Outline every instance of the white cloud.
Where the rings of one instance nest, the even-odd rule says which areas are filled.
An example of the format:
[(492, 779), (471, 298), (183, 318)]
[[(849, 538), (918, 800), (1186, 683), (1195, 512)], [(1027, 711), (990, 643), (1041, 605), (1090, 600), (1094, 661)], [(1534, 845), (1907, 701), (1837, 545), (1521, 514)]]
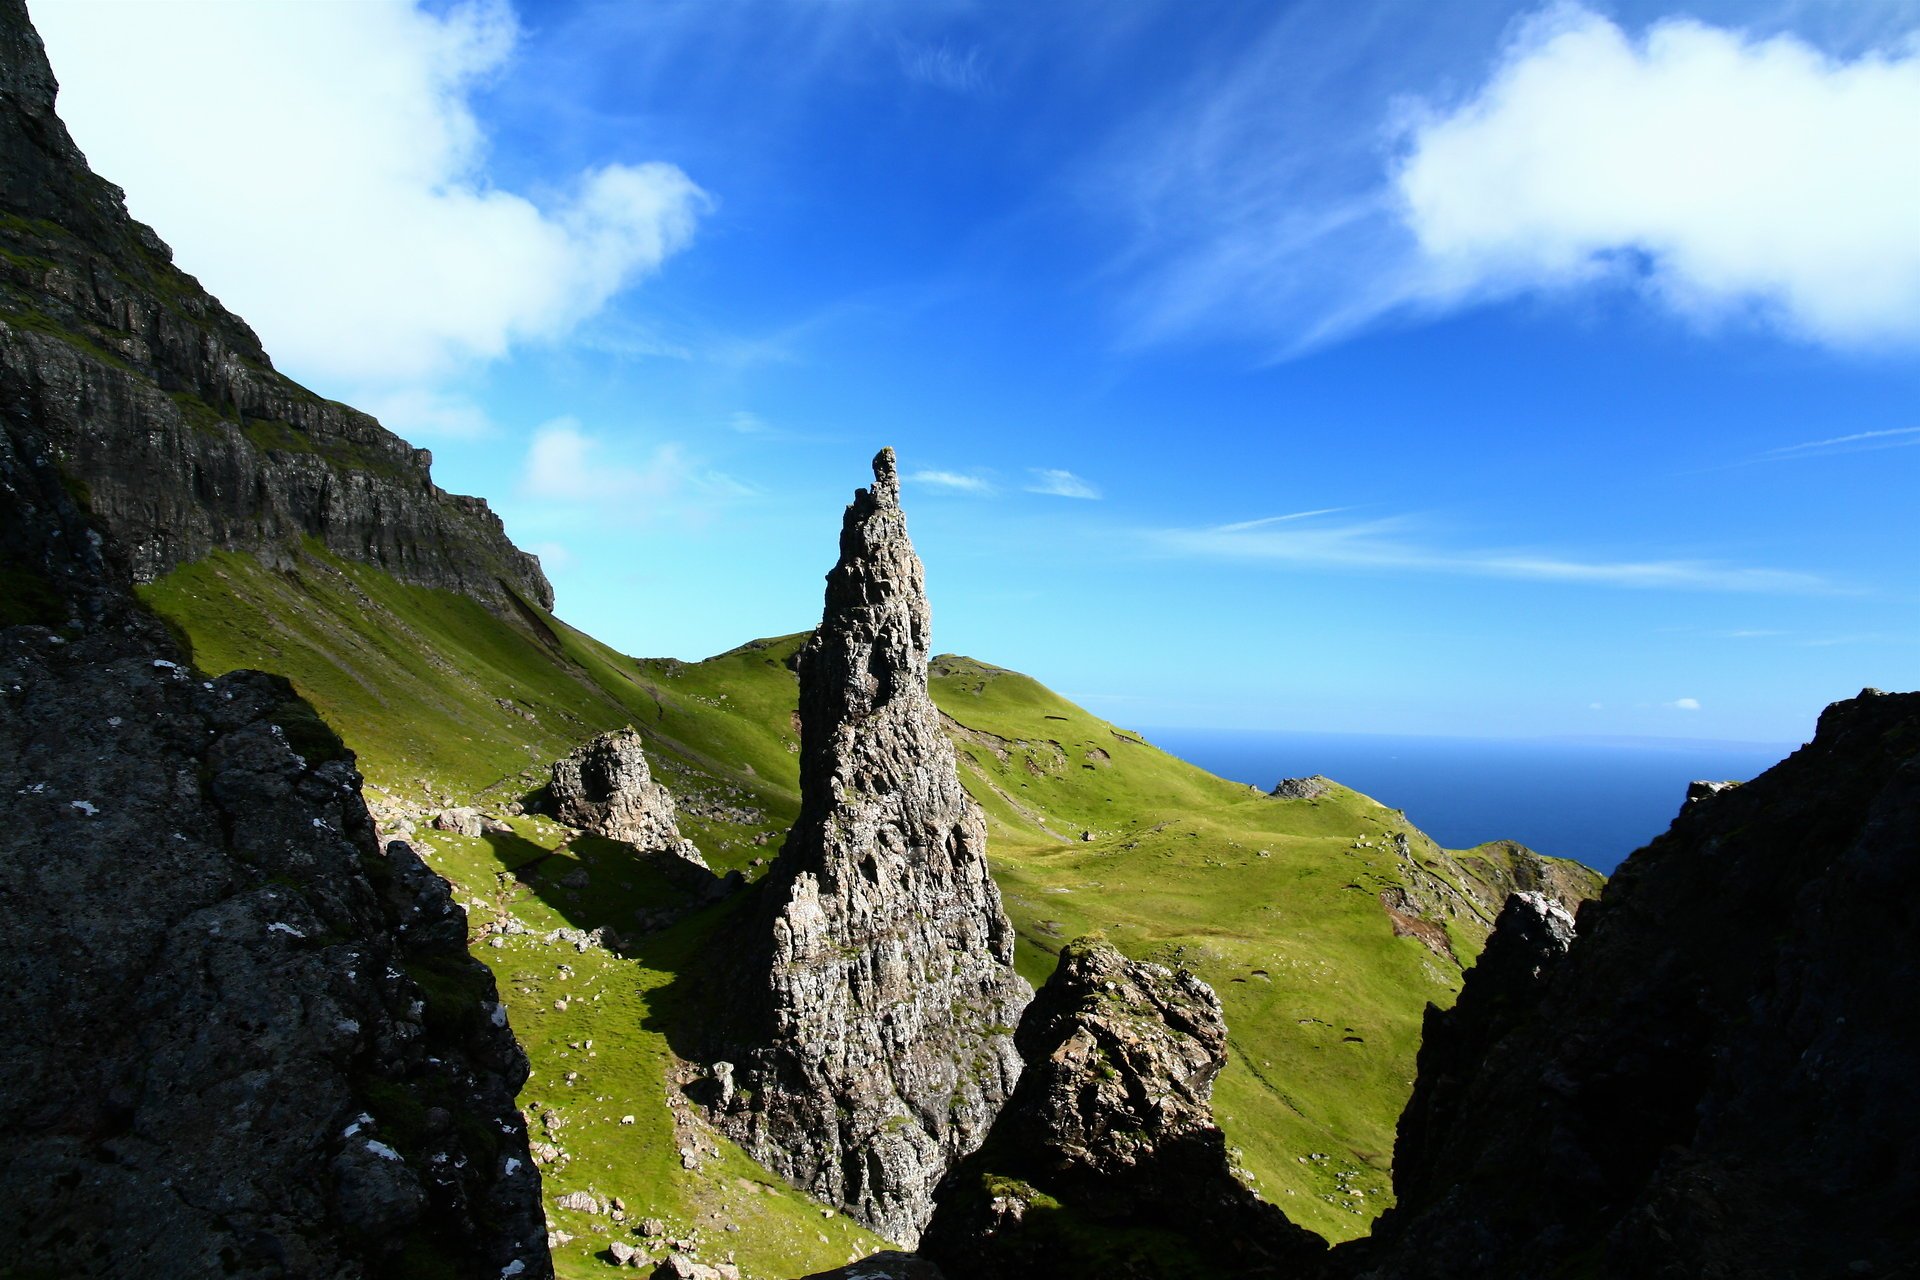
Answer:
[(907, 482), (955, 491), (984, 495), (994, 493), (996, 488), (987, 480), (980, 476), (944, 470), (919, 470), (908, 474), (905, 478)]
[[(1256, 340), (1286, 358), (1387, 321), (1420, 319), (1497, 299), (1624, 285), (1693, 322), (1758, 321), (1824, 345), (1874, 348), (1920, 344), (1920, 59), (1912, 5), (1778, 5), (1754, 32), (1677, 18), (1627, 30), (1577, 3), (1554, 4), (1502, 32), (1503, 5), (1440, 5), (1384, 0), (1364, 6), (1284, 6), (1235, 53), (1168, 96), (1147, 100), (1104, 151), (1085, 192), (1089, 208), (1119, 219), (1132, 236), (1113, 268), (1130, 342), (1208, 335)], [(1874, 8), (1872, 21), (1839, 20)]]
[(1092, 484), (1069, 470), (1048, 468), (1034, 468), (1029, 470), (1035, 481), (1028, 486), (1028, 491), (1033, 493), (1077, 499), (1098, 499), (1102, 496), (1100, 490)]
[(1701, 709), (1701, 703), (1697, 699), (1690, 697), (1682, 697), (1668, 704), (1672, 708), (1685, 711), (1697, 711)]
[(1443, 304), (1625, 276), (1687, 316), (1713, 320), (1728, 313), (1758, 313), (1805, 337), (1837, 346), (1920, 342), (1920, 52), (1910, 46), (1837, 62), (1790, 35), (1761, 40), (1687, 19), (1661, 20), (1638, 39), (1585, 7), (1563, 3), (1522, 25), (1485, 87), (1457, 108), (1416, 112), (1394, 183), (1421, 258), (1412, 300)]
[(682, 171), (665, 163), (606, 163), (557, 179), (538, 201), (494, 186), (487, 174), (486, 142), (468, 98), (506, 65), (517, 35), (512, 12), (501, 0), (471, 0), (429, 13), (401, 0), (338, 4), (201, 3), (45, 4), (34, 10), (62, 88), (60, 111), (97, 170), (126, 188), (131, 209), (174, 247), (181, 265), (256, 327), (271, 352), (302, 378), (360, 387), (430, 378), (470, 361), (501, 357), (516, 343), (558, 339), (689, 241), (707, 198)]
[(1446, 574), (1630, 588), (1802, 594), (1825, 594), (1837, 589), (1817, 576), (1793, 571), (1735, 566), (1695, 560), (1598, 560), (1511, 550), (1447, 547), (1423, 536), (1415, 521), (1402, 517), (1350, 522), (1314, 522), (1303, 517), (1324, 513), (1301, 513), (1299, 522), (1246, 521), (1203, 528), (1150, 531), (1147, 540), (1166, 551), (1205, 558), (1288, 564), (1311, 568), (1344, 568)]
[(534, 514), (544, 519), (590, 510), (598, 520), (609, 516), (636, 521), (667, 517), (704, 520), (720, 506), (758, 495), (755, 489), (727, 474), (705, 467), (676, 442), (659, 443), (630, 459), (631, 446), (588, 433), (573, 418), (558, 418), (542, 424), (533, 433), (524, 467), (520, 495), (545, 507)]
[(415, 443), (440, 439), (467, 440), (494, 436), (498, 430), (484, 409), (465, 395), (424, 386), (383, 388), (361, 398), (357, 406), (376, 417), (389, 429)]

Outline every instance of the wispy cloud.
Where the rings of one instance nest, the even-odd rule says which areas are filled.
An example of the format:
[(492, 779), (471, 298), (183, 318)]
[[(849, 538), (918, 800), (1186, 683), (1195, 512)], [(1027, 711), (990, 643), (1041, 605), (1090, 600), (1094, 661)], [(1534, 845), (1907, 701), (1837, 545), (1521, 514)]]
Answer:
[(907, 483), (922, 485), (951, 491), (981, 495), (988, 495), (998, 491), (988, 479), (978, 475), (935, 469), (923, 469), (906, 474)]
[(1090, 482), (1068, 470), (1049, 468), (1032, 468), (1029, 473), (1033, 478), (1027, 488), (1027, 492), (1068, 498), (1093, 500), (1102, 497), (1100, 490)]
[(989, 90), (990, 84), (984, 51), (979, 45), (956, 46), (944, 41), (932, 44), (901, 40), (897, 46), (900, 69), (910, 80), (935, 88), (959, 94), (974, 94)]
[(1866, 431), (1774, 448), (1759, 456), (1763, 459), (1783, 460), (1825, 452), (1852, 452), (1920, 445), (1920, 426)]
[(1671, 708), (1684, 711), (1698, 711), (1702, 709), (1702, 704), (1698, 699), (1691, 697), (1681, 697), (1667, 704)]
[(1215, 528), (1216, 532), (1229, 534), (1243, 532), (1279, 524), (1344, 512), (1352, 508), (1337, 507), (1296, 512), (1221, 525)]
[(1738, 566), (1698, 560), (1605, 560), (1509, 550), (1445, 547), (1409, 517), (1394, 517), (1362, 521), (1314, 523), (1309, 517), (1318, 513), (1297, 513), (1296, 519), (1280, 524), (1274, 518), (1201, 528), (1148, 531), (1148, 541), (1169, 552), (1206, 558), (1287, 564), (1310, 568), (1342, 568), (1473, 576), (1631, 588), (1825, 595), (1840, 589), (1820, 576), (1794, 571)]

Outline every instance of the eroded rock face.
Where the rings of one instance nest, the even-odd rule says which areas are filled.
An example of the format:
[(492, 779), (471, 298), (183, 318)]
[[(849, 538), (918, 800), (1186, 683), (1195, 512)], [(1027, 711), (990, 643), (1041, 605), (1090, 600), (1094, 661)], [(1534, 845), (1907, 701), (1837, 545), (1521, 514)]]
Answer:
[(1920, 908), (1910, 886), (1920, 867), (1920, 694), (1867, 694), (1827, 708), (1812, 742), (1754, 781), (1693, 799), (1665, 834), (1626, 860), (1599, 899), (1580, 908), (1578, 935), (1556, 960), (1564, 923), (1537, 906), (1510, 907), (1452, 1015), (1435, 1017), (1395, 1165), (1396, 1208), (1382, 1219), (1371, 1242), (1335, 1253), (1347, 1272), (1386, 1277), (1473, 1275), (1560, 1276), (1576, 1261), (1583, 1274), (1626, 1277), (1797, 1277), (1899, 1274), (1920, 1252), (1920, 1099), (1910, 1080), (1920, 1052)]
[[(1023, 1015), (1016, 1038), (1026, 1069), (984, 1148), (959, 1166), (940, 1189), (938, 1209), (920, 1248), (952, 1277), (997, 1280), (1034, 1275), (1095, 1276), (1114, 1274), (1123, 1254), (1130, 1276), (1186, 1275), (1214, 1267), (1236, 1275), (1320, 1256), (1325, 1246), (1258, 1199), (1233, 1176), (1223, 1136), (1211, 1114), (1211, 1087), (1226, 1062), (1227, 1032), (1220, 1001), (1208, 986), (1190, 973), (1130, 960), (1104, 941), (1081, 939), (1062, 950), (1058, 968)], [(1139, 1253), (1125, 1244), (1112, 1257), (1100, 1251), (1113, 1229), (1158, 1233), (1162, 1248)]]
[(823, 624), (801, 653), (802, 812), (764, 883), (762, 907), (743, 946), (742, 1023), (729, 1056), (737, 1089), (717, 1119), (766, 1165), (896, 1241), (913, 1243), (931, 1210), (933, 1188), (952, 1162), (978, 1146), (1020, 1072), (1011, 1032), (1031, 991), (1012, 969), (1014, 935), (986, 866), (984, 817), (957, 780), (953, 750), (926, 689), (930, 616), (920, 562), (907, 536), (891, 449), (875, 458), (873, 488), (860, 490), (845, 514), (839, 561), (828, 578)]
[(579, 747), (552, 767), (550, 790), (557, 818), (566, 824), (649, 851), (664, 852), (706, 869), (707, 863), (692, 842), (682, 837), (677, 825), (674, 800), (666, 788), (652, 779), (640, 734), (629, 728), (602, 734)]

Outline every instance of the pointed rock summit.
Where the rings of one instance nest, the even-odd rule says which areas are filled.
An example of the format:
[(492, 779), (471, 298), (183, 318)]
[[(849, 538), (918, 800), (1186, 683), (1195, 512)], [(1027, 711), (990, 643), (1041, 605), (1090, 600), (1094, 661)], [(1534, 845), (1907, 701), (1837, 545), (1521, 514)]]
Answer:
[(760, 911), (751, 923), (731, 1090), (723, 1090), (718, 1118), (761, 1162), (892, 1239), (912, 1245), (931, 1213), (933, 1189), (950, 1164), (978, 1147), (1020, 1074), (1011, 1032), (1032, 992), (1012, 968), (1014, 934), (987, 869), (985, 818), (958, 781), (954, 754), (927, 689), (930, 617), (921, 564), (907, 536), (893, 450), (875, 457), (873, 487), (857, 491), (844, 517), (839, 561), (828, 577), (823, 622), (801, 653), (802, 813), (765, 882)]

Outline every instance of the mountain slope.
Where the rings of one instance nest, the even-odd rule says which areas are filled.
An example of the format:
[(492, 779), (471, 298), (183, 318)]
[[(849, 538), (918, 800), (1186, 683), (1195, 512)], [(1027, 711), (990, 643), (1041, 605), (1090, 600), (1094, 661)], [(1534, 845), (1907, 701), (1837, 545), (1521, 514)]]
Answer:
[[(1044, 981), (1064, 940), (1100, 930), (1131, 955), (1183, 963), (1217, 988), (1227, 1008), (1231, 1059), (1215, 1094), (1220, 1121), (1253, 1183), (1297, 1220), (1337, 1240), (1360, 1234), (1386, 1201), (1393, 1126), (1406, 1097), (1425, 1003), (1448, 1004), (1508, 890), (1537, 887), (1573, 900), (1598, 890), (1596, 874), (1504, 844), (1456, 854), (1441, 850), (1394, 811), (1335, 784), (1314, 799), (1278, 799), (1204, 773), (1011, 672), (952, 655), (934, 659), (931, 688), (960, 756), (963, 781), (989, 816), (989, 859), (1019, 935), (1017, 962), (1030, 981)], [(425, 812), (469, 799), (506, 816), (537, 845), (554, 846), (561, 834), (508, 811), (544, 781), (544, 765), (594, 733), (632, 723), (644, 733), (657, 776), (680, 797), (682, 826), (718, 869), (758, 874), (798, 812), (797, 682), (790, 665), (804, 635), (757, 641), (699, 663), (623, 657), (532, 607), (507, 620), (445, 592), (406, 585), (310, 545), (274, 569), (247, 555), (219, 555), (175, 571), (142, 593), (190, 641), (202, 666), (259, 665), (287, 673), (359, 753), (382, 811), (424, 827)], [(514, 861), (543, 855), (530, 845), (423, 831), (439, 869), (496, 918), (541, 927), (633, 929), (635, 913), (673, 905), (615, 888), (613, 853), (576, 840), (582, 858), (608, 867), (559, 912), (541, 874), (502, 878)], [(703, 915), (663, 934), (658, 945), (698, 956)], [(509, 984), (506, 999), (519, 1027), (538, 1028), (540, 1018)], [(557, 1068), (537, 1038), (530, 1045), (538, 1071)], [(550, 977), (521, 984), (549, 1003)], [(550, 859), (554, 880), (578, 864)], [(645, 980), (672, 988), (672, 968)], [(530, 944), (506, 934), (507, 952)]]

